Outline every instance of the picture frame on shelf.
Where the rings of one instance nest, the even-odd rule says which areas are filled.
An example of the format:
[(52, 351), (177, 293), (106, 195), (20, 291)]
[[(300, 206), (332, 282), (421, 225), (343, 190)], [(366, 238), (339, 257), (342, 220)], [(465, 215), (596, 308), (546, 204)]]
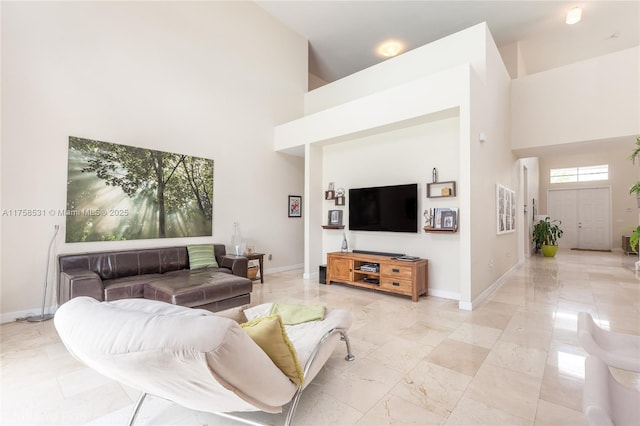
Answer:
[(289, 195), (288, 200), (288, 217), (301, 218), (301, 211), (302, 197), (297, 195)]
[(441, 213), (441, 229), (450, 230), (455, 230), (457, 227), (457, 221), (456, 212), (452, 210), (446, 210)]
[(331, 226), (340, 226), (342, 225), (343, 215), (343, 211), (341, 210), (329, 210), (328, 213), (328, 225)]

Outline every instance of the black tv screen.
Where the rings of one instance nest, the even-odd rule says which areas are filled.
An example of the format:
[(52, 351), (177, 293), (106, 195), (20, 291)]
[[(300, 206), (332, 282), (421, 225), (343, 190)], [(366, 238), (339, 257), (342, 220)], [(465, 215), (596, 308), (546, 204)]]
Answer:
[(402, 185), (350, 189), (348, 201), (349, 205), (349, 230), (400, 232), (418, 233), (418, 184), (412, 184)]

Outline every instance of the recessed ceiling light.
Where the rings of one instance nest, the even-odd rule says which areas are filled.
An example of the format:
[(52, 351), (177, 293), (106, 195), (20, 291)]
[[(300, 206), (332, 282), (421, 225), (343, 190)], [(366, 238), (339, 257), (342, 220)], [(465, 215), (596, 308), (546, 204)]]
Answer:
[(392, 57), (398, 55), (404, 48), (403, 44), (395, 40), (391, 40), (381, 43), (376, 51), (381, 55), (387, 57)]
[(566, 18), (566, 22), (567, 24), (572, 25), (580, 21), (581, 17), (582, 11), (580, 7), (575, 7), (570, 10), (569, 11)]

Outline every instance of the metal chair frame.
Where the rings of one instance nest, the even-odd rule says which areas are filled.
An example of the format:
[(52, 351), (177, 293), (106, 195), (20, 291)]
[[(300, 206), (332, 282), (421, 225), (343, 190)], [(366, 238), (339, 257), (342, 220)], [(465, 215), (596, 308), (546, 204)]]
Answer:
[[(334, 328), (327, 332), (316, 345), (305, 365), (303, 372), (305, 379), (317, 355), (328, 338), (337, 333), (341, 335), (341, 340), (345, 342), (347, 350), (347, 354), (344, 359), (349, 362), (355, 360), (355, 356), (352, 354), (350, 341), (346, 329), (338, 328)], [(284, 426), (290, 426), (294, 416), (303, 391), (303, 386), (299, 386), (296, 391), (291, 401), (291, 405), (287, 414)], [(266, 426), (264, 424), (247, 419), (234, 414), (223, 412), (214, 412), (213, 414), (241, 422), (249, 425), (258, 426)], [(133, 426), (135, 420), (148, 393), (143, 392), (134, 407), (129, 420), (128, 425)]]

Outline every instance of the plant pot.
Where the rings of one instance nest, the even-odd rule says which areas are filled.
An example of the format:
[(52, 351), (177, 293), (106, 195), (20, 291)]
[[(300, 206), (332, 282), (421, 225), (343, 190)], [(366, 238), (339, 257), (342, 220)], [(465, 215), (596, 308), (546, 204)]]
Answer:
[(557, 245), (550, 245), (542, 244), (541, 246), (542, 254), (546, 257), (555, 257), (558, 247)]

